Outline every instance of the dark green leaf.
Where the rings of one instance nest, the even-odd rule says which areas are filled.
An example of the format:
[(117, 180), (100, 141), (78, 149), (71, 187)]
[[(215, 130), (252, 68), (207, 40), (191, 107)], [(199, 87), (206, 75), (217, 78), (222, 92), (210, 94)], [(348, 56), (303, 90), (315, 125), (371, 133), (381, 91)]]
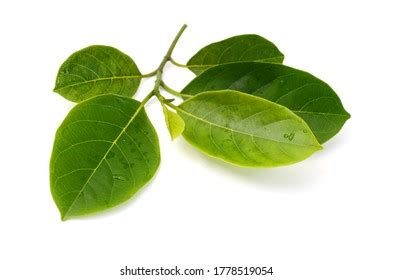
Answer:
[(236, 165), (250, 167), (271, 167), (290, 164), (303, 160), (322, 148), (305, 122), (299, 117), (284, 107), (261, 98), (231, 90), (215, 91), (201, 93), (189, 99), (180, 105), (177, 111), (186, 124), (183, 134), (186, 140), (207, 154)]
[(194, 95), (200, 92), (215, 90), (230, 89), (247, 93), (264, 98), (282, 105), (288, 108), (305, 120), (310, 127), (320, 143), (325, 142), (336, 135), (350, 116), (344, 108), (339, 98), (329, 85), (308, 73), (282, 65), (276, 64), (249, 62), (243, 63), (236, 63), (217, 66), (206, 71), (197, 77), (186, 86), (182, 92), (189, 95)]
[(114, 48), (107, 46), (90, 46), (74, 53), (63, 63), (59, 70), (54, 91), (58, 93), (67, 99), (75, 102), (79, 102), (94, 96), (105, 94), (110, 94), (125, 95), (130, 97), (134, 95), (139, 86), (141, 78), (141, 74), (133, 60), (129, 56)]
[(79, 104), (72, 109), (57, 131), (50, 164), (50, 179), (52, 195), (61, 213), (62, 219), (74, 216), (89, 214), (115, 206), (129, 199), (154, 175), (159, 165), (160, 159), (158, 137), (143, 108), (139, 102), (127, 97), (115, 95), (104, 95), (92, 98)]
[(205, 70), (211, 67), (222, 64), (234, 62), (254, 61), (263, 62), (282, 63), (284, 56), (273, 43), (257, 35), (249, 34), (251, 35), (245, 35), (235, 36), (206, 46), (199, 51), (188, 61), (187, 65), (191, 71), (198, 75)]

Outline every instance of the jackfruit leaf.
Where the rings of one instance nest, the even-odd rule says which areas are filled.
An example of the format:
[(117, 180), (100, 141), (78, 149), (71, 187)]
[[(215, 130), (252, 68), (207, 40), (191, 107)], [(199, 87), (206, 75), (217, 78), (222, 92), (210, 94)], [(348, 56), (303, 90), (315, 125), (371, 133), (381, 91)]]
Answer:
[(207, 154), (233, 164), (246, 167), (272, 167), (291, 164), (305, 159), (315, 152), (322, 149), (312, 132), (304, 121), (285, 107), (258, 97), (232, 90), (204, 92), (192, 97), (180, 105), (177, 110), (179, 114), (183, 119), (186, 125), (183, 135), (188, 142)]
[(184, 130), (185, 124), (182, 118), (175, 112), (169, 109), (165, 106), (163, 106), (163, 110), (166, 124), (172, 140), (176, 139), (179, 135), (181, 135)]
[(160, 157), (158, 137), (146, 114), (144, 109), (139, 102), (130, 98), (116, 95), (103, 95), (92, 98), (77, 105), (72, 109), (57, 131), (50, 163), (50, 177), (51, 193), (63, 220), (73, 217), (97, 212), (117, 205), (129, 199), (144, 185), (153, 177), (160, 163)]
[(196, 53), (187, 63), (188, 68), (196, 74), (198, 75), (207, 69), (211, 67), (226, 63), (237, 62), (254, 61), (263, 62), (282, 63), (284, 59), (284, 55), (280, 51), (273, 43), (258, 35), (249, 34), (232, 37), (206, 46)]
[(76, 52), (69, 57), (61, 66), (57, 75), (54, 91), (58, 93), (68, 100), (75, 102), (79, 102), (98, 95), (111, 94), (123, 95), (132, 97), (138, 89), (142, 76), (135, 63), (129, 56), (114, 48), (109, 46), (93, 45)]

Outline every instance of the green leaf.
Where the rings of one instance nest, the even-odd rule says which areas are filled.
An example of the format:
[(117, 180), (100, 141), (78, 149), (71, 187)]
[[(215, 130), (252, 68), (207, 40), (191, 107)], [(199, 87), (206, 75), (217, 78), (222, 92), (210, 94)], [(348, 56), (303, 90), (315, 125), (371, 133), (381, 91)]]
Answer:
[(317, 138), (320, 143), (324, 143), (338, 133), (346, 121), (350, 118), (350, 114), (345, 110), (339, 98), (329, 85), (308, 73), (289, 67), (277, 64), (249, 62), (242, 62), (217, 66), (206, 71), (198, 76), (183, 89), (182, 93), (190, 95), (194, 95), (205, 91), (229, 89), (235, 90), (261, 97), (282, 105), (288, 108), (305, 120)]
[(231, 90), (223, 91), (213, 91), (201, 93), (189, 99), (180, 105), (177, 110), (179, 114), (184, 120), (186, 125), (183, 135), (187, 141), (207, 154), (233, 164), (248, 167), (271, 167), (291, 164), (305, 159), (316, 151), (322, 148), (307, 125), (304, 121), (285, 107), (254, 96)]
[(176, 113), (172, 111), (165, 106), (163, 106), (163, 108), (166, 124), (172, 139), (173, 140), (179, 136), (184, 130), (185, 124), (182, 118)]
[(188, 68), (197, 75), (209, 68), (217, 65), (234, 62), (255, 61), (262, 62), (283, 63), (284, 56), (273, 43), (257, 35), (250, 34), (246, 35), (235, 36), (206, 46), (196, 53), (187, 63)]
[(74, 53), (63, 63), (59, 70), (54, 91), (58, 93), (67, 99), (74, 102), (79, 102), (98, 95), (109, 94), (125, 95), (130, 97), (134, 95), (139, 86), (142, 76), (135, 63), (129, 56), (114, 48), (107, 46), (102, 46), (97, 45), (90, 46)]
[(57, 131), (50, 163), (50, 180), (52, 196), (61, 214), (63, 220), (73, 216), (89, 214), (115, 206), (129, 199), (144, 185), (153, 177), (159, 165), (160, 159), (158, 138), (154, 129), (149, 120), (141, 103), (130, 98), (116, 95), (103, 95), (92, 98), (77, 105), (72, 109)]

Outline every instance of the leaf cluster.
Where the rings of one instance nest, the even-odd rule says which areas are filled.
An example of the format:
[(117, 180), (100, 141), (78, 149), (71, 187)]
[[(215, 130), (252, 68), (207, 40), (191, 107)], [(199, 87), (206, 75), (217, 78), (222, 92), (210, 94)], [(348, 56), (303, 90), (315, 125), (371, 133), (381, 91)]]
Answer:
[[(165, 120), (172, 140), (181, 135), (191, 144), (208, 155), (241, 167), (276, 167), (295, 163), (304, 160), (322, 148), (322, 144), (338, 133), (350, 116), (344, 108), (338, 96), (329, 85), (309, 73), (283, 65), (284, 55), (273, 43), (257, 35), (240, 35), (205, 46), (200, 50), (184, 65), (177, 62), (172, 58), (172, 52), (186, 26), (183, 25), (156, 71), (143, 75), (132, 58), (119, 50), (109, 46), (93, 45), (75, 52), (62, 64), (58, 72), (54, 91), (67, 99), (76, 103), (57, 130), (50, 162), (50, 178), (51, 192), (63, 220), (72, 217), (94, 213), (117, 205), (129, 199), (153, 177), (160, 163), (160, 152), (158, 136), (143, 107), (152, 97), (156, 97), (162, 105)], [(197, 75), (182, 91), (176, 91), (163, 82), (164, 67), (168, 61), (190, 70)], [(156, 77), (155, 87), (141, 102), (133, 99), (142, 78)], [(162, 90), (184, 100), (178, 105), (174, 104), (175, 99), (169, 99), (162, 95)]]

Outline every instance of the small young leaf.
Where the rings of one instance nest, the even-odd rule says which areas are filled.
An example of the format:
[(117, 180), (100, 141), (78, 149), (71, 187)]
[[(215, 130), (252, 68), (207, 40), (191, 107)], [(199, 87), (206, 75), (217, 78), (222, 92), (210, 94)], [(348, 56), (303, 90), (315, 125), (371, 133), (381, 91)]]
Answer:
[(89, 99), (79, 104), (72, 109), (57, 131), (50, 163), (50, 180), (52, 196), (61, 214), (63, 220), (73, 216), (89, 214), (115, 206), (129, 199), (145, 184), (153, 177), (159, 165), (160, 157), (158, 138), (140, 102), (127, 97), (115, 95), (103, 95)]
[(67, 99), (74, 102), (80, 102), (94, 96), (105, 94), (110, 94), (125, 95), (130, 97), (134, 95), (139, 86), (141, 78), (141, 74), (133, 60), (129, 56), (114, 48), (107, 46), (94, 45), (83, 49), (72, 54), (62, 65), (59, 70), (54, 91), (58, 93)]
[(324, 143), (338, 133), (345, 123), (350, 117), (349, 113), (345, 110), (339, 98), (329, 85), (308, 73), (287, 66), (276, 64), (249, 62), (234, 63), (218, 66), (211, 68), (195, 78), (183, 89), (182, 93), (190, 95), (194, 95), (200, 92), (215, 90), (231, 89), (261, 97), (282, 105), (288, 108), (305, 120), (310, 127), (320, 143)]
[(179, 106), (178, 112), (186, 124), (183, 134), (186, 140), (207, 154), (236, 165), (248, 167), (271, 167), (291, 164), (305, 159), (316, 151), (322, 148), (307, 125), (303, 120), (286, 108), (282, 106), (258, 97), (232, 90), (224, 90), (222, 91), (213, 91), (201, 93), (187, 100)]
[(179, 136), (184, 130), (185, 124), (182, 118), (176, 113), (172, 111), (165, 106), (163, 106), (163, 108), (166, 124), (172, 139), (173, 140)]
[(196, 53), (187, 63), (187, 65), (191, 71), (198, 75), (205, 70), (211, 67), (218, 65), (232, 62), (253, 61), (263, 62), (282, 63), (284, 58), (284, 56), (273, 43), (257, 35), (250, 34), (246, 35), (235, 36), (206, 46)]

